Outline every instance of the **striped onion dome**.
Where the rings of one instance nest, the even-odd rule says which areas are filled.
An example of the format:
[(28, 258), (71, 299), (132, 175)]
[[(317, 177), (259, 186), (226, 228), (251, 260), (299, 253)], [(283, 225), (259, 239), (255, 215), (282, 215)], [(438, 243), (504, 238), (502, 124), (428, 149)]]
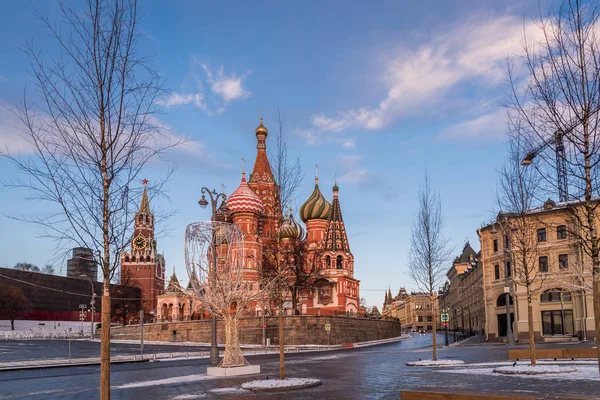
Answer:
[(226, 202), (230, 213), (232, 214), (240, 212), (250, 212), (259, 215), (264, 214), (264, 207), (262, 201), (247, 184), (245, 177), (245, 172), (243, 172), (241, 182), (239, 186), (229, 197)]
[(301, 240), (304, 235), (304, 231), (302, 227), (294, 218), (290, 208), (290, 213), (287, 219), (286, 218), (279, 230), (279, 234), (280, 238), (285, 239), (296, 239)]
[(300, 217), (304, 223), (309, 220), (320, 219), (326, 220), (328, 217), (331, 208), (331, 204), (327, 201), (320, 191), (318, 185), (318, 176), (315, 180), (315, 187), (313, 192), (306, 202), (300, 207)]

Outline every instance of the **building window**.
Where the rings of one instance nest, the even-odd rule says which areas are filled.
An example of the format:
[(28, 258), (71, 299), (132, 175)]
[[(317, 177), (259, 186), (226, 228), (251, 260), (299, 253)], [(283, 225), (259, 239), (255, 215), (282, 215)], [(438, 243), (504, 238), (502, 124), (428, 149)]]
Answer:
[(568, 254), (560, 254), (559, 257), (559, 268), (562, 269), (568, 269)]
[(500, 268), (499, 264), (496, 264), (494, 267), (494, 278), (495, 280), (499, 280), (500, 278)]
[(427, 316), (427, 322), (432, 322), (432, 316)]
[(546, 228), (541, 228), (537, 230), (537, 241), (540, 242), (545, 242), (546, 240)]
[(569, 302), (572, 300), (570, 292), (564, 290), (559, 288), (550, 289), (543, 292), (540, 297), (540, 302), (544, 303), (551, 302)]
[[(506, 296), (505, 294), (501, 294), (497, 299), (497, 307), (505, 307), (506, 305)], [(512, 296), (509, 296), (509, 304), (512, 305), (513, 305), (513, 300)]]
[(418, 316), (418, 322), (423, 322), (423, 316)]
[(331, 268), (331, 258), (328, 254), (325, 259), (325, 265), (326, 263), (325, 268), (327, 269)]
[(511, 267), (511, 263), (512, 262), (508, 261), (505, 263), (506, 273), (506, 277), (509, 278), (512, 276)]
[(546, 256), (541, 256), (543, 257), (539, 257), (539, 271), (542, 272), (548, 272), (548, 257)]
[(510, 242), (509, 237), (510, 236), (506, 235), (504, 237), (504, 248), (505, 250), (509, 250), (510, 246)]
[(495, 239), (493, 241), (493, 251), (496, 252), (498, 251), (498, 241), (499, 240)]
[(574, 335), (573, 322), (573, 314), (572, 310), (551, 310), (549, 311), (542, 311), (542, 317), (543, 335)]
[(337, 269), (342, 269), (343, 267), (343, 259), (341, 255), (338, 255), (336, 258), (336, 265)]
[(567, 237), (567, 230), (565, 225), (561, 225), (557, 227), (557, 239), (566, 239)]

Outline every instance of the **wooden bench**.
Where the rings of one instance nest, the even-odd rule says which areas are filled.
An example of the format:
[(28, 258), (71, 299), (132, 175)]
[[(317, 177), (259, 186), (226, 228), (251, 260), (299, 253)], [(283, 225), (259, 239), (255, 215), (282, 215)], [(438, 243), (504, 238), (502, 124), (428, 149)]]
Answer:
[[(586, 358), (597, 358), (597, 348), (564, 348), (562, 349), (536, 349), (536, 359), (565, 359)], [(508, 350), (508, 358), (511, 360), (523, 360), (531, 358), (528, 349)]]
[(594, 396), (576, 395), (568, 395), (541, 393), (530, 393), (501, 391), (479, 390), (471, 390), (447, 388), (442, 390), (422, 389), (401, 391), (400, 400), (505, 400), (509, 399), (514, 400), (529, 400), (542, 398), (546, 400), (592, 400), (598, 398)]

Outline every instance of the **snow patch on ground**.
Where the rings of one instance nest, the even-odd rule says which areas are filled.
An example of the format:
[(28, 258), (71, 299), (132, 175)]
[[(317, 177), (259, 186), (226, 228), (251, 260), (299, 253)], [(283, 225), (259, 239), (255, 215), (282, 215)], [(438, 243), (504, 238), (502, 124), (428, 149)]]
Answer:
[(564, 373), (575, 372), (578, 370), (574, 367), (563, 365), (564, 366), (554, 365), (538, 365), (534, 366), (530, 365), (517, 365), (513, 366), (506, 366), (498, 367), (493, 370), (494, 372), (508, 375), (521, 374), (537, 375), (542, 374), (549, 374)]
[(222, 394), (238, 394), (242, 393), (245, 394), (249, 393), (246, 390), (238, 388), (216, 388), (218, 389), (214, 389), (210, 390), (211, 393)]
[[(575, 372), (569, 372), (535, 375), (521, 374), (509, 375), (518, 379), (563, 380), (580, 380), (582, 381), (591, 380), (600, 382), (600, 376), (598, 373), (598, 369), (597, 362), (593, 364), (586, 365), (578, 364)], [(493, 363), (482, 363), (480, 364), (469, 364), (462, 368), (440, 369), (439, 372), (446, 373), (450, 373), (476, 375), (485, 375), (498, 377), (498, 373), (494, 372), (496, 368), (486, 366)], [(511, 363), (504, 362), (502, 366), (509, 368), (513, 368)], [(494, 363), (496, 366), (500, 363)]]
[(464, 361), (460, 360), (452, 360), (444, 359), (442, 360), (423, 360), (412, 362), (407, 362), (406, 365), (409, 366), (435, 367), (454, 366), (460, 365), (464, 365)]
[(201, 381), (203, 380), (216, 379), (212, 376), (208, 376), (204, 374), (197, 374), (195, 375), (191, 375), (169, 378), (157, 380), (145, 381), (133, 382), (118, 386), (112, 386), (113, 389), (124, 389), (142, 387), (173, 384)]
[(204, 394), (185, 394), (183, 395), (179, 395), (170, 399), (171, 400), (192, 400), (197, 399), (204, 398), (207, 396)]
[(265, 390), (288, 389), (297, 389), (307, 387), (311, 387), (316, 386), (321, 384), (321, 381), (319, 379), (307, 378), (289, 378), (282, 380), (277, 379), (265, 380), (258, 380), (252, 381), (242, 384), (241, 388), (256, 391)]

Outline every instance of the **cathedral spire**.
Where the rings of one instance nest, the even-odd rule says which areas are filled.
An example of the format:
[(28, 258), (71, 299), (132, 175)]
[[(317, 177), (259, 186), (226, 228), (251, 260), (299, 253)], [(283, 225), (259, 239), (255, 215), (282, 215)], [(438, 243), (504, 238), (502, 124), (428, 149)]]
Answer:
[(274, 182), (274, 178), (267, 155), (266, 148), (266, 139), (268, 135), (268, 130), (263, 124), (263, 120), (261, 115), (259, 126), (255, 129), (255, 134), (257, 138), (257, 154), (251, 177), (250, 178), (249, 182)]
[(335, 252), (340, 250), (348, 253), (350, 252), (349, 245), (345, 228), (342, 215), (338, 194), (339, 189), (336, 183), (333, 189), (333, 199), (327, 223), (327, 228), (325, 238), (325, 245), (324, 250)]
[(150, 211), (149, 202), (147, 194), (147, 187), (148, 181), (149, 180), (145, 179), (141, 182), (144, 184), (144, 189), (141, 202), (139, 212), (141, 213), (148, 214), (152, 213)]

